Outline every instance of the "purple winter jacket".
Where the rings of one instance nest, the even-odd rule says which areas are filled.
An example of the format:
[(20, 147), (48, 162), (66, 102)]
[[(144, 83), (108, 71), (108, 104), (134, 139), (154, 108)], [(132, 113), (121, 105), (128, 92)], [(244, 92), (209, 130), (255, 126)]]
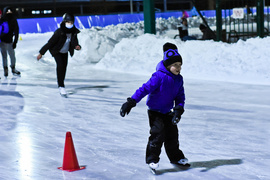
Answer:
[(138, 89), (136, 91), (132, 96), (131, 98), (133, 98), (137, 103), (148, 94), (147, 102), (146, 103), (149, 109), (155, 111), (165, 114), (170, 112), (174, 105), (180, 105), (184, 107), (185, 101), (185, 96), (183, 84), (183, 77), (179, 74), (180, 75), (175, 75), (170, 72), (166, 68), (163, 64), (163, 60), (157, 65), (156, 71), (157, 72), (153, 73), (151, 78)]

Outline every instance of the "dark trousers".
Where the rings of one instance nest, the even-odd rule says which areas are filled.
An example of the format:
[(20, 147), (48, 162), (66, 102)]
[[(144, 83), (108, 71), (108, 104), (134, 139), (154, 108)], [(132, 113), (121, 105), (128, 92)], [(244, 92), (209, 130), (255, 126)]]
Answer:
[(66, 72), (68, 61), (68, 53), (58, 53), (58, 54), (54, 56), (56, 63), (56, 71), (57, 77), (58, 87), (65, 87), (64, 83)]
[(172, 124), (172, 118), (173, 117), (168, 114), (164, 114), (154, 111), (148, 110), (149, 121), (150, 127), (150, 135), (147, 146), (146, 151), (146, 163), (148, 164), (152, 162), (156, 163), (159, 162), (161, 150), (163, 143), (164, 143), (165, 150), (170, 162), (176, 162), (185, 157), (183, 153), (179, 148), (178, 134), (178, 130), (177, 126)]
[(10, 67), (15, 68), (16, 61), (15, 52), (15, 51), (12, 46), (13, 46), (13, 43), (10, 43), (0, 42), (0, 48), (2, 56), (3, 63), (1, 64), (3, 64), (3, 68), (7, 67), (8, 65), (7, 59), (8, 57), (8, 53), (11, 61), (11, 63)]

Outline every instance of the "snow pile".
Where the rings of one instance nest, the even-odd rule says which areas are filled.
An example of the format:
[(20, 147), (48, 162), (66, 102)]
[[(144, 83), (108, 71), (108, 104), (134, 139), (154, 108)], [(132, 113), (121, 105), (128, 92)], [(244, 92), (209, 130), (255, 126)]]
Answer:
[(139, 36), (143, 34), (144, 30), (141, 22), (139, 23), (127, 23), (123, 24), (106, 26), (105, 28), (97, 27), (93, 27), (90, 29), (85, 29), (81, 30), (81, 32), (78, 37), (80, 43), (84, 49), (84, 50), (79, 52), (74, 55), (74, 59), (80, 61), (81, 61), (82, 57), (87, 60), (88, 63), (95, 63), (97, 62), (104, 57), (107, 52), (111, 52), (116, 44), (124, 38), (130, 38)]
[[(144, 34), (144, 22), (143, 21), (136, 23), (127, 23), (115, 25), (111, 25), (104, 27), (93, 27), (89, 29), (82, 29), (78, 37), (81, 44), (84, 50), (74, 54), (74, 59), (81, 63), (83, 56), (87, 63), (96, 63), (102, 59), (105, 55), (107, 53), (112, 51), (115, 45), (125, 38), (135, 38)], [(156, 18), (156, 32), (159, 37), (166, 36), (167, 32), (173, 30), (175, 34), (173, 36), (178, 33), (177, 26), (181, 22), (181, 18), (171, 17), (167, 19), (163, 18)], [(198, 37), (200, 33), (198, 26), (201, 21), (198, 17), (193, 17), (188, 19), (192, 27), (197, 26), (195, 32), (193, 28), (190, 34), (194, 36)]]
[(95, 63), (102, 59), (107, 52), (111, 52), (118, 41), (115, 40), (98, 32), (97, 30), (93, 29), (89, 30), (82, 30), (78, 37), (79, 42), (82, 47), (82, 50), (75, 53), (73, 59), (78, 61), (79, 62), (84, 61), (81, 63)]
[(125, 38), (116, 45), (112, 52), (106, 54), (104, 58), (96, 65), (96, 68), (122, 72), (126, 72), (138, 74), (144, 74), (148, 75), (153, 72), (154, 72), (156, 65), (163, 57), (162, 47), (164, 43), (169, 42), (175, 43), (178, 47), (183, 60), (182, 74), (187, 78), (213, 80), (248, 83), (256, 83), (269, 84), (270, 80), (270, 73), (268, 68), (270, 64), (267, 52), (268, 45), (270, 42), (270, 38), (259, 39), (261, 38), (250, 39), (246, 41), (240, 41), (234, 44), (229, 44), (220, 42), (208, 41), (191, 41), (183, 42), (179, 40), (161, 36), (147, 34), (134, 38)]
[(157, 63), (163, 58), (162, 53), (162, 48), (164, 43), (168, 42), (177, 43), (177, 41), (169, 38), (160, 37), (153, 35), (149, 34), (145, 34), (136, 38), (126, 38), (119, 42), (115, 47), (111, 53), (107, 53), (105, 56), (95, 67), (101, 69), (106, 69), (114, 71), (134, 73), (135, 74), (147, 74), (152, 73), (155, 69)]
[[(98, 27), (94, 27), (90, 29), (82, 29), (78, 37), (83, 50), (77, 51), (69, 63), (72, 63), (81, 66), (85, 64), (94, 63), (94, 68), (106, 70), (110, 71), (123, 72), (150, 76), (155, 70), (156, 65), (163, 57), (162, 47), (164, 43), (169, 42), (176, 44), (183, 59), (182, 75), (186, 78), (235, 82), (262, 84), (269, 84), (270, 80), (270, 73), (268, 67), (270, 67), (270, 63), (268, 55), (268, 45), (270, 42), (270, 37), (262, 39), (258, 38), (250, 39), (246, 41), (239, 41), (234, 44), (229, 44), (220, 42), (208, 41), (190, 41), (184, 42), (179, 39), (173, 39), (174, 35), (178, 33), (174, 26), (178, 20), (170, 17), (168, 20), (158, 19), (157, 22), (159, 30), (167, 26), (167, 30), (160, 31), (157, 35), (143, 34), (143, 23), (130, 23), (108, 26), (104, 28)], [(40, 34), (34, 35), (35, 34), (22, 35), (24, 39), (29, 38), (34, 41), (33, 51), (37, 53), (50, 37), (53, 33), (45, 33), (42, 38)], [(54, 64), (54, 60), (48, 53), (42, 58)], [(17, 48), (17, 54), (23, 52), (19, 52)]]

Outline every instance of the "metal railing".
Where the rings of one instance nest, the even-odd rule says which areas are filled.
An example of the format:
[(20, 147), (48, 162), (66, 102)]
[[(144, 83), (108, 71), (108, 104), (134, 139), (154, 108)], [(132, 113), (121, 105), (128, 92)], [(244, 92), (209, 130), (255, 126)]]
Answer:
[[(254, 1), (246, 0), (238, 0), (232, 1), (220, 0), (216, 0), (216, 12), (217, 24), (216, 22), (217, 28), (217, 40), (224, 40), (224, 35), (228, 43), (236, 42), (240, 39), (245, 40), (252, 37), (258, 37), (256, 36), (263, 37), (269, 35), (270, 21), (270, 10), (269, 3), (270, 5), (270, 0), (252, 0)], [(225, 36), (224, 34), (225, 31)]]

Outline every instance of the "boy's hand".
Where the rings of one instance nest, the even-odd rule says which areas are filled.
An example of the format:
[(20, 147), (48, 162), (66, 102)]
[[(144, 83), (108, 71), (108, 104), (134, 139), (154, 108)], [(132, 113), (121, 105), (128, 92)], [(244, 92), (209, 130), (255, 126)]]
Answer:
[(120, 114), (123, 118), (124, 117), (126, 113), (128, 115), (131, 109), (132, 108), (136, 106), (136, 102), (135, 100), (131, 98), (127, 98), (127, 102), (123, 104), (120, 110)]
[(176, 124), (180, 121), (181, 117), (182, 116), (178, 117), (175, 115), (172, 120), (172, 124), (174, 125), (178, 125)]
[(16, 47), (16, 43), (13, 43), (13, 46), (12, 46), (14, 50)]
[(174, 117), (172, 119), (172, 124), (174, 125), (178, 125), (176, 124), (180, 121), (181, 117), (181, 116), (184, 112), (184, 108), (182, 106), (178, 105), (174, 108)]
[(40, 54), (37, 56), (37, 60), (40, 60), (42, 57), (42, 55)]
[(81, 50), (81, 46), (79, 45), (78, 45), (74, 48), (77, 50)]

